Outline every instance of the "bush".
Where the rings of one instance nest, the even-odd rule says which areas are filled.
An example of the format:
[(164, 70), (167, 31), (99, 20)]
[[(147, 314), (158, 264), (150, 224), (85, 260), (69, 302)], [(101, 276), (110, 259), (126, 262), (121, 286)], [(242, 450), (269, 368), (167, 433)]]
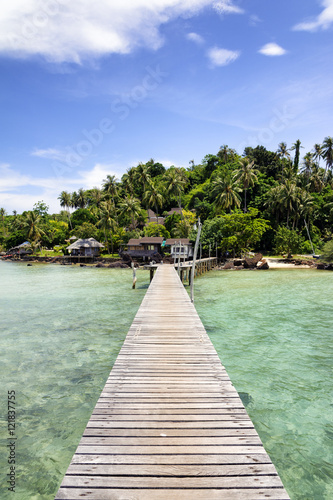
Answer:
[(275, 244), (275, 250), (278, 254), (283, 253), (287, 253), (290, 259), (292, 253), (297, 253), (301, 252), (304, 244), (304, 238), (300, 235), (298, 231), (290, 229), (281, 225), (277, 230), (274, 240)]
[(325, 262), (333, 262), (333, 240), (330, 240), (324, 245), (322, 253), (320, 258)]

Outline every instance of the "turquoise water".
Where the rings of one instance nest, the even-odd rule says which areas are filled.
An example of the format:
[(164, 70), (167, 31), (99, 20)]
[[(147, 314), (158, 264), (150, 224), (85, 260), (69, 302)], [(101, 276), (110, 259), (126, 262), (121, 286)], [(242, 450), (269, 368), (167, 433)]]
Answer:
[[(0, 458), (1, 482), (0, 499), (15, 498), (22, 500), (49, 500), (53, 499), (113, 364), (148, 286), (149, 278), (148, 272), (139, 272), (137, 290), (132, 290), (132, 272), (128, 270), (82, 268), (73, 266), (35, 265), (28, 267), (24, 264), (0, 262), (0, 333), (1, 418), (0, 431), (2, 450)], [(15, 494), (7, 491), (5, 475), (9, 472), (7, 442), (7, 391), (16, 390), (16, 485)]]
[[(131, 270), (93, 269), (70, 266), (13, 264), (0, 262), (0, 329), (1, 415), (0, 428), (1, 444), (6, 446), (8, 437), (6, 416), (7, 390), (15, 390), (17, 403), (16, 456), (18, 465), (16, 495), (6, 492), (7, 452), (0, 454), (0, 467), (3, 472), (0, 499), (15, 498), (22, 500), (49, 500), (53, 499), (111, 368), (148, 285), (148, 272), (138, 272), (138, 288), (133, 291)], [(292, 500), (331, 500), (333, 496), (333, 377), (332, 370), (333, 348), (333, 315), (332, 311), (333, 273), (308, 270), (271, 270), (273, 271), (211, 272), (195, 280), (195, 305), (228, 373), (242, 397), (268, 452), (276, 465)]]
[(245, 405), (266, 448), (277, 468), (292, 500), (333, 500), (333, 312), (332, 308), (333, 286), (333, 273), (310, 270), (284, 270), (228, 272), (214, 272), (196, 280), (195, 305), (211, 339), (237, 390), (241, 393)]

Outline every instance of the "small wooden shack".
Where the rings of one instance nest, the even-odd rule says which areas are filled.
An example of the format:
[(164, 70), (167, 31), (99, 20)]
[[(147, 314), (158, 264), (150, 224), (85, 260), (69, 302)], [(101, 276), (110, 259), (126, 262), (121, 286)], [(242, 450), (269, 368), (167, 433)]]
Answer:
[(139, 239), (130, 239), (127, 245), (127, 252), (131, 257), (136, 258), (142, 258), (145, 260), (150, 258), (157, 253), (162, 254), (162, 250), (163, 237), (144, 237)]
[(170, 250), (171, 257), (176, 258), (180, 257), (184, 259), (188, 259), (192, 257), (193, 257), (193, 248), (188, 238), (171, 238), (166, 240), (166, 245), (171, 247), (171, 252)]
[(92, 237), (88, 239), (79, 239), (67, 247), (69, 253), (74, 256), (79, 256), (94, 257), (99, 256), (101, 247), (102, 249), (105, 246)]

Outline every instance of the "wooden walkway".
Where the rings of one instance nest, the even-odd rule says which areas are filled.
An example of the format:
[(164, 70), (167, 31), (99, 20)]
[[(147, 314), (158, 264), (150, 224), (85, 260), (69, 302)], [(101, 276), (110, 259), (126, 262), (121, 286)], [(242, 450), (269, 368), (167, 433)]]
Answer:
[(192, 304), (173, 266), (162, 265), (158, 269), (131, 327), (55, 499), (80, 500), (84, 499), (103, 500), (260, 500), (264, 499), (285, 500), (289, 498), (274, 467), (269, 458), (239, 397), (218, 357)]

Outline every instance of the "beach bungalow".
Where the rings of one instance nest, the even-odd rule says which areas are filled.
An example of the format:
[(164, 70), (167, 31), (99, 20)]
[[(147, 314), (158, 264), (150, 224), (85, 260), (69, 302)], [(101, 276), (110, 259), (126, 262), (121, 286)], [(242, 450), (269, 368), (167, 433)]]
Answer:
[(183, 259), (188, 259), (193, 257), (193, 248), (191, 243), (190, 243), (188, 238), (171, 238), (166, 240), (166, 245), (171, 247), (171, 252), (170, 250), (171, 257), (176, 258), (180, 257), (179, 256)]
[(144, 237), (139, 239), (130, 239), (127, 245), (127, 252), (131, 257), (136, 258), (142, 258), (145, 260), (150, 258), (157, 253), (162, 254), (162, 249), (163, 237)]
[(157, 214), (153, 211), (150, 209), (147, 210), (147, 215), (148, 217), (146, 225), (147, 225), (150, 223), (157, 223), (163, 225), (164, 225), (165, 218), (161, 216), (157, 216)]
[(105, 246), (93, 238), (88, 239), (79, 239), (67, 247), (69, 253), (74, 256), (78, 256), (95, 257), (99, 256), (101, 247), (102, 249)]

